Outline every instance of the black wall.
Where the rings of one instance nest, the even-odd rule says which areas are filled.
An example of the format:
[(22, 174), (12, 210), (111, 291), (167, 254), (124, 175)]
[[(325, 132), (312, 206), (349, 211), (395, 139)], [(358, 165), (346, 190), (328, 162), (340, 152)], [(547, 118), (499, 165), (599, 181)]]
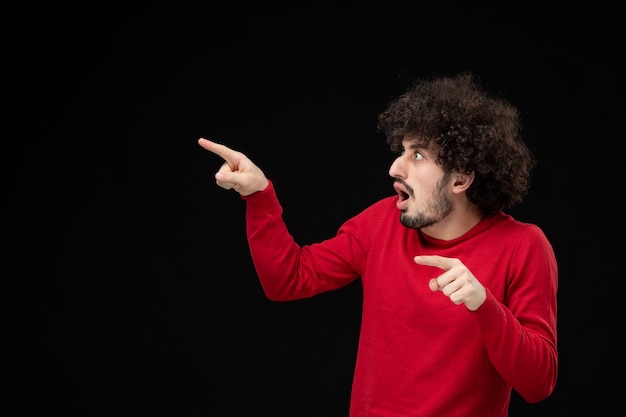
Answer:
[(539, 159), (530, 196), (512, 214), (521, 219), (539, 224), (553, 243), (560, 265), (559, 320), (560, 379), (552, 397), (533, 406), (514, 396), (510, 416), (568, 416), (592, 408), (594, 415), (613, 416), (623, 410), (618, 370), (623, 368), (623, 342), (616, 336), (623, 327), (620, 262), (624, 209), (619, 145), (623, 140), (623, 5), (614, 3), (495, 6), (380, 3), (323, 6), (319, 3), (273, 6), (260, 2), (256, 5), (142, 6), (42, 6), (5, 9), (3, 34), (4, 176), (5, 241), (11, 303), (8, 331), (11, 399), (24, 417), (58, 412), (68, 416), (167, 416), (247, 415), (346, 417), (360, 315), (360, 284), (312, 299), (289, 303), (272, 303), (262, 295), (245, 242), (243, 200), (215, 185), (212, 177), (222, 162), (195, 143), (201, 135), (246, 152), (275, 183), (293, 235), (303, 244), (330, 237), (341, 223), (377, 199), (393, 192), (387, 171), (393, 157), (374, 127), (377, 113), (415, 77), (473, 70), (491, 92), (504, 96), (523, 111), (525, 137)]

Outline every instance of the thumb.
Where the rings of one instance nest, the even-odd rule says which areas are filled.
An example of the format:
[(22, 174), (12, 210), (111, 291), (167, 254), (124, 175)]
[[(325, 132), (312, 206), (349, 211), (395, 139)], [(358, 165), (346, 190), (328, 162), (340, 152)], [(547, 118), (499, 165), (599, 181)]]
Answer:
[(236, 180), (234, 177), (238, 174), (230, 173), (219, 172), (215, 174), (215, 176), (216, 184), (221, 187), (225, 189), (231, 189), (235, 186), (236, 182)]

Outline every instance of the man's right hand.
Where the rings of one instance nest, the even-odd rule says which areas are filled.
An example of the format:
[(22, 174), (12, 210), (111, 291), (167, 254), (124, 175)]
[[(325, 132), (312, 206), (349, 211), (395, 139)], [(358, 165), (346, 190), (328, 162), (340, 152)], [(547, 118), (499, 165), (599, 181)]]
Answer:
[(269, 183), (263, 172), (244, 154), (229, 148), (223, 145), (204, 138), (200, 138), (197, 143), (205, 149), (212, 152), (224, 159), (224, 163), (215, 175), (217, 185), (225, 189), (233, 189), (243, 196), (246, 196), (265, 189)]

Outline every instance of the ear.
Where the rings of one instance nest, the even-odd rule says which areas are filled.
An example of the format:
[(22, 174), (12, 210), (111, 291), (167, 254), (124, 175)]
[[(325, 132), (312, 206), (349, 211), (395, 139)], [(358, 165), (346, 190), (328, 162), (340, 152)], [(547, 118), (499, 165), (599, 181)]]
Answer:
[(456, 193), (460, 193), (466, 191), (472, 183), (475, 177), (474, 172), (469, 173), (471, 174), (457, 173), (454, 174), (453, 191)]

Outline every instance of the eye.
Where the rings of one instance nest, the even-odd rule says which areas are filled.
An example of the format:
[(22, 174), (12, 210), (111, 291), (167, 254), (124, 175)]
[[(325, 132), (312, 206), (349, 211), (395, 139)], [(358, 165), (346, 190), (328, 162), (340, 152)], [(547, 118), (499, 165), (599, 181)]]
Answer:
[(423, 155), (419, 152), (415, 152), (414, 157), (415, 160), (422, 160), (424, 159)]

